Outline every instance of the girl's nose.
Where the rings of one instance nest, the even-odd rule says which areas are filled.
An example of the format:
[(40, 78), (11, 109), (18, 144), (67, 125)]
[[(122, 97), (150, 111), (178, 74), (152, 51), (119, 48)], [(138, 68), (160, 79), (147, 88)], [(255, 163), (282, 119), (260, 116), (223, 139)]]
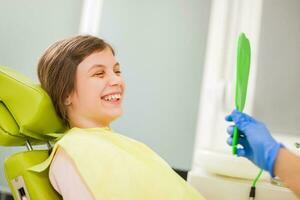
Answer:
[(111, 72), (113, 73), (110, 73), (109, 80), (109, 84), (110, 86), (119, 85), (121, 84), (122, 80), (121, 76), (115, 73), (116, 72)]

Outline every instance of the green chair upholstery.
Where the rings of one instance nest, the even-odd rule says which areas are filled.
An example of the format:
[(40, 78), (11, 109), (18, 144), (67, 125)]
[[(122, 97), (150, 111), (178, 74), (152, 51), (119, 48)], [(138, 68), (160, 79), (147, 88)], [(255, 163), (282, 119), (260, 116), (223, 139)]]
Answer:
[[(34, 83), (29, 79), (16, 71), (8, 68), (0, 66), (0, 146), (21, 146), (29, 143), (34, 144), (42, 144), (57, 139), (52, 135), (58, 135), (62, 134), (67, 130), (67, 126), (63, 122), (58, 116), (56, 112), (49, 96), (39, 85)], [(38, 173), (28, 170), (31, 167), (46, 160), (49, 157), (48, 150), (28, 150), (30, 151), (20, 152), (6, 158), (4, 165), (5, 175), (15, 200), (21, 200), (25, 195), (27, 200), (59, 200), (63, 198), (52, 188), (48, 178), (48, 170), (42, 173)]]
[(14, 119), (3, 103), (3, 102), (0, 101), (0, 145), (3, 146), (20, 145), (24, 145), (25, 143), (24, 137), (20, 136), (19, 135), (19, 128)]
[(19, 128), (18, 133), (12, 132), (8, 134), (15, 135), (19, 135), (32, 140), (32, 141), (36, 141), (34, 139), (41, 141), (47, 141), (51, 138), (45, 134), (50, 133), (63, 133), (66, 129), (66, 128), (62, 121), (57, 115), (54, 108), (50, 98), (48, 95), (39, 85), (35, 84), (26, 77), (19, 73), (11, 69), (4, 67), (0, 67), (0, 99), (7, 109), (15, 121)]
[(50, 182), (48, 178), (48, 170), (38, 173), (28, 170), (31, 167), (42, 162), (47, 159), (49, 155), (47, 150), (32, 150), (34, 151), (29, 151), (17, 153), (10, 157), (6, 159), (4, 168), (5, 172), (6, 179), (8, 180), (8, 184), (13, 194), (14, 200), (24, 200), (21, 198), (25, 195), (27, 200), (61, 200), (62, 198), (52, 187)]

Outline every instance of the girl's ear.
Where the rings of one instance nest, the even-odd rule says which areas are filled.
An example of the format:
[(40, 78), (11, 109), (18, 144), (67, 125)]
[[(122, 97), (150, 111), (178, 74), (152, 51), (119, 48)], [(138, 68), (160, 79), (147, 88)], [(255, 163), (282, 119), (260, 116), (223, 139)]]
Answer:
[(65, 99), (64, 104), (66, 106), (67, 106), (71, 105), (72, 101), (71, 103), (71, 96), (70, 95)]

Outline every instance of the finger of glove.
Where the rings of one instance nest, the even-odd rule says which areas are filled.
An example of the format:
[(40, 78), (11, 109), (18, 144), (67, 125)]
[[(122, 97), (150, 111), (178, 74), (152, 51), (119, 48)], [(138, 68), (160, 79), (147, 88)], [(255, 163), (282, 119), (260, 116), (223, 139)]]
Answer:
[(228, 137), (226, 142), (227, 142), (228, 145), (232, 146), (232, 139), (233, 141), (232, 137)]
[(240, 157), (246, 157), (246, 153), (245, 149), (241, 148), (237, 148), (236, 155)]
[(227, 127), (226, 131), (231, 137), (233, 135), (234, 129), (234, 125), (231, 125)]
[(225, 120), (229, 122), (232, 122), (233, 120), (231, 114), (230, 114), (226, 116), (225, 115)]
[(231, 117), (235, 124), (238, 129), (243, 132), (246, 131), (247, 126), (255, 121), (254, 120), (254, 119), (248, 115), (244, 113), (240, 112), (236, 110), (235, 110), (231, 113)]
[(241, 112), (236, 109), (234, 109), (230, 114), (225, 117), (225, 120), (230, 122), (233, 121), (234, 121), (233, 116), (234, 115), (245, 114)]
[[(233, 135), (235, 126), (233, 125), (231, 125), (227, 127), (226, 131), (228, 134), (228, 135), (232, 137)], [(243, 132), (239, 131), (239, 137), (245, 137), (245, 134)]]
[[(249, 146), (248, 142), (246, 138), (241, 138), (241, 136), (238, 140), (237, 144), (241, 145), (243, 148), (248, 148)], [(227, 142), (228, 145), (232, 146), (233, 137), (232, 139), (232, 137), (228, 137), (226, 142)]]
[(225, 120), (229, 121), (233, 121), (232, 116), (232, 114), (236, 113), (234, 112), (239, 110), (235, 109), (231, 111), (231, 113), (225, 116)]
[(248, 149), (249, 147), (249, 141), (248, 143), (247, 138), (243, 137), (239, 137), (238, 141), (238, 145), (239, 143), (244, 149)]

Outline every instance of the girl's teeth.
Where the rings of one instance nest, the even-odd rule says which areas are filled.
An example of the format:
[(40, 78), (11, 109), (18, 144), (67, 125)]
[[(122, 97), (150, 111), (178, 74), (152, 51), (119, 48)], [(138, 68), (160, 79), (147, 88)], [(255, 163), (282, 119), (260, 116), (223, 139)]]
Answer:
[(111, 95), (104, 97), (104, 100), (108, 101), (112, 101), (119, 100), (121, 96), (120, 94), (114, 94), (116, 95)]

